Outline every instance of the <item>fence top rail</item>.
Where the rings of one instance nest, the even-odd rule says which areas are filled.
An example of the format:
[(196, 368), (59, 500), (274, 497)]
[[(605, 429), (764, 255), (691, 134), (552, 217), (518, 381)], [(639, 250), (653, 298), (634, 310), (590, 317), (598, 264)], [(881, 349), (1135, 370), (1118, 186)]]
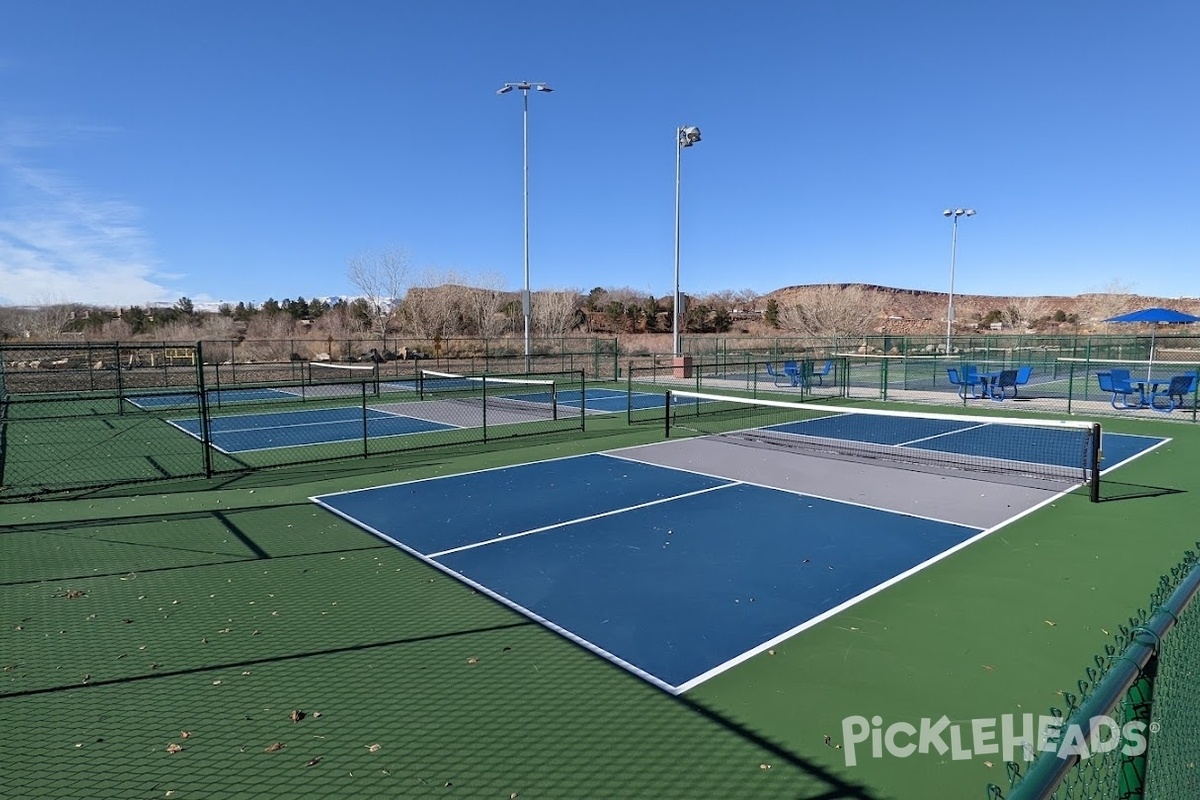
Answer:
[[(1162, 640), (1176, 624), (1200, 591), (1200, 562), (1190, 553), (1192, 568), (1181, 581), (1167, 600), (1159, 606), (1146, 624), (1134, 629), (1132, 641), (1119, 656), (1114, 657), (1111, 667), (1091, 694), (1070, 718), (1082, 720), (1080, 725), (1085, 741), (1089, 741), (1109, 710), (1113, 708), (1138, 679), (1150, 660), (1160, 649)], [(1009, 800), (1050, 800), (1065, 777), (1081, 758), (1077, 752), (1064, 756), (1052, 751), (1041, 756), (1033, 765), (1029, 772), (1014, 788)]]
[(1192, 359), (1181, 360), (1157, 358), (1152, 362), (1147, 359), (1115, 359), (1096, 356), (1092, 357), (1057, 357), (1055, 361), (1085, 364), (1101, 362), (1108, 364), (1124, 364), (1146, 366), (1153, 364), (1188, 365), (1200, 365), (1200, 357)]

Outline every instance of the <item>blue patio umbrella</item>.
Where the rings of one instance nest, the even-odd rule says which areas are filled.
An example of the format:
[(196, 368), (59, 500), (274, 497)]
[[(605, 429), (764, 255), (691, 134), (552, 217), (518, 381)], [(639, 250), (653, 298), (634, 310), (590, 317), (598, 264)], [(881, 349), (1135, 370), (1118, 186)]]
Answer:
[[(1166, 308), (1154, 307), (1130, 312), (1103, 320), (1105, 322), (1158, 324), (1163, 323), (1178, 323), (1182, 324), (1200, 322), (1200, 316), (1196, 316)], [(1151, 338), (1150, 355), (1147, 373), (1147, 378), (1150, 378), (1154, 357), (1154, 343), (1155, 333), (1152, 327)]]

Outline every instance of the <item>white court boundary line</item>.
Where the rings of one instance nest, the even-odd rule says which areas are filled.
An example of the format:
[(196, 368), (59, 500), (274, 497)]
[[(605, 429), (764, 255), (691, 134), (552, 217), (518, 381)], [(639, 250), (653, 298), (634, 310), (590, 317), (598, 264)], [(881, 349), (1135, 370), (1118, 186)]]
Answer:
[[(221, 453), (232, 457), (239, 454), (346, 443), (360, 441), (362, 436), (350, 438), (324, 440), (315, 442), (284, 444), (267, 447), (227, 450), (210, 439), (209, 446)], [(445, 426), (440, 428), (394, 433), (367, 437), (372, 440), (386, 439), (449, 430), (458, 430), (462, 428), (446, 423), (407, 416), (373, 408), (368, 408), (384, 416), (372, 417), (368, 421), (395, 419), (412, 419), (416, 421)], [(262, 427), (240, 428), (231, 428), (214, 432), (210, 427), (210, 436), (228, 433), (246, 433), (252, 431), (265, 432), (323, 425), (343, 425), (349, 423), (361, 423), (361, 416), (357, 419), (328, 420), (317, 422)], [(201, 437), (178, 424), (181, 420), (166, 420), (167, 423), (202, 443)], [(353, 407), (338, 407), (331, 409), (316, 409), (276, 412), (269, 413), (289, 414), (317, 412), (322, 410), (361, 409)], [(213, 419), (227, 419), (237, 417), (255, 416), (255, 414), (239, 414), (209, 418)], [(200, 418), (189, 418), (189, 422)]]
[[(488, 587), (439, 562), (435, 558), (492, 543), (648, 506), (656, 505), (735, 486), (754, 486), (800, 497), (816, 496), (724, 478), (729, 483), (545, 527), (430, 554), (425, 554), (356, 518), (326, 503), (323, 498), (369, 490), (361, 490), (309, 497), (312, 501), (343, 519), (393, 545), (498, 602), (518, 612), (667, 692), (677, 696), (754, 656), (777, 643), (836, 614), (981, 538), (989, 532), (1008, 524), (1013, 520), (1060, 497), (1055, 495), (991, 529), (980, 532), (908, 570), (762, 643), (678, 685), (672, 684), (582, 637)], [(616, 460), (711, 477), (694, 471), (611, 456)], [(871, 509), (888, 513), (915, 517), (935, 523), (940, 521), (885, 509)], [(947, 525), (979, 531), (974, 526), (942, 522)], [(610, 456), (606, 452), (588, 455)], [(401, 482), (390, 486), (403, 485), (411, 482)]]
[(1080, 488), (1076, 486), (1068, 490), (1052, 496), (985, 530), (884, 581), (863, 592), (738, 655), (679, 685), (674, 693), (681, 694), (810, 628), (889, 588), (977, 542), (998, 530)]
[[(673, 695), (681, 693), (676, 687), (646, 671), (585, 639), (484, 585), (419, 552), (400, 541), (324, 503), (320, 495), (308, 498), (337, 516), (391, 544), (422, 562), (459, 581), (478, 592), (536, 622), (574, 643)], [(352, 492), (336, 493), (347, 494)], [(492, 470), (479, 470), (483, 472)]]
[[(763, 652), (901, 582), (992, 534), (1074, 492), (1085, 484), (1077, 483), (983, 530), (968, 525), (847, 501), (741, 481), (644, 504), (651, 505), (736, 485), (747, 485), (900, 515), (972, 530), (979, 532), (855, 596), (678, 685), (673, 685), (542, 616), (363, 522), (325, 503), (322, 498), (338, 496), (415, 483), (419, 483), (598, 455), (611, 458), (729, 481), (734, 479), (687, 469), (652, 463), (618, 455), (619, 451), (661, 446), (663, 442), (653, 442), (606, 452), (588, 453), (424, 478), (310, 497), (309, 499), (337, 516), (391, 544), (505, 606), (535, 621), (576, 644), (637, 676), (672, 695), (678, 696)], [(1171, 441), (1166, 438), (1134, 455), (1103, 470), (1101, 474), (1125, 464)], [(510, 536), (440, 552), (445, 554), (501, 540)], [(1113, 434), (1141, 438), (1159, 438), (1140, 434)], [(544, 528), (565, 527), (573, 521)]]
[(498, 536), (494, 538), (473, 543), (428, 554), (428, 558), (435, 558), (552, 530), (654, 506), (744, 484), (744, 482), (727, 479), (729, 483), (702, 489), (594, 514), (515, 533)]

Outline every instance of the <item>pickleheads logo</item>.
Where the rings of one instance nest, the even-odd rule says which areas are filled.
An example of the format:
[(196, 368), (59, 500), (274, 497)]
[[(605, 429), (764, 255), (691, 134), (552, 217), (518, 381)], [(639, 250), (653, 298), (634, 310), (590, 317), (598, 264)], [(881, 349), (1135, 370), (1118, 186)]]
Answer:
[(849, 716), (842, 720), (842, 729), (846, 766), (855, 766), (869, 744), (870, 758), (883, 758), (885, 753), (893, 757), (904, 758), (917, 754), (936, 753), (943, 756), (949, 753), (952, 760), (966, 760), (980, 756), (995, 756), (1007, 761), (1032, 761), (1038, 752), (1054, 753), (1061, 758), (1077, 756), (1081, 759), (1116, 750), (1127, 756), (1143, 755), (1147, 748), (1147, 731), (1152, 734), (1158, 731), (1158, 724), (1135, 720), (1121, 724), (1109, 717), (1101, 716), (1091, 718), (1086, 725), (1074, 722), (1068, 725), (1062, 717), (1007, 714), (996, 718), (985, 718), (954, 722), (944, 715), (938, 719), (922, 718), (916, 725), (903, 721), (890, 723), (885, 727), (882, 717)]

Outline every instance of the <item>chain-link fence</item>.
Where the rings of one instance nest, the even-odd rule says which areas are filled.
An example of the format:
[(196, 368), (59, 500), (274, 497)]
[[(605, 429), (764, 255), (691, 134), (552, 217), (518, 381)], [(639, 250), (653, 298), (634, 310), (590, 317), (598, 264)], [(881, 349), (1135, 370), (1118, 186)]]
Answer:
[(390, 373), (385, 363), (285, 362), (253, 371), (254, 380), (219, 380), (219, 365), (207, 367), (203, 345), (129, 349), (115, 345), (105, 348), (90, 346), (86, 351), (37, 349), (37, 358), (9, 360), (0, 417), (0, 500), (25, 498), (81, 489), (343, 459), (524, 436), (566, 433), (584, 429), (586, 390), (583, 370), (536, 373), (523, 380), (461, 377), (426, 385), (414, 375)]
[(988, 800), (1170, 800), (1196, 796), (1200, 785), (1200, 737), (1196, 737), (1196, 722), (1200, 717), (1200, 616), (1190, 605), (1200, 590), (1200, 554), (1190, 550), (1170, 574), (1161, 578), (1147, 609), (1139, 609), (1088, 669), (1075, 690), (1061, 692), (1067, 709), (1051, 708), (1044, 741), (1029, 744), (1039, 756), (1031, 765), (1008, 763), (1009, 791), (993, 784), (986, 787)]
[(676, 364), (673, 357), (646, 358), (629, 362), (625, 368), (627, 400), (627, 420), (630, 424), (641, 422), (662, 422), (664, 410), (663, 389), (679, 389), (718, 394), (733, 393), (755, 397), (765, 394), (796, 401), (804, 401), (847, 396), (848, 360), (842, 357), (820, 359), (785, 357), (777, 361), (764, 361), (746, 354), (738, 358), (726, 358), (715, 361), (694, 361), (687, 357)]

